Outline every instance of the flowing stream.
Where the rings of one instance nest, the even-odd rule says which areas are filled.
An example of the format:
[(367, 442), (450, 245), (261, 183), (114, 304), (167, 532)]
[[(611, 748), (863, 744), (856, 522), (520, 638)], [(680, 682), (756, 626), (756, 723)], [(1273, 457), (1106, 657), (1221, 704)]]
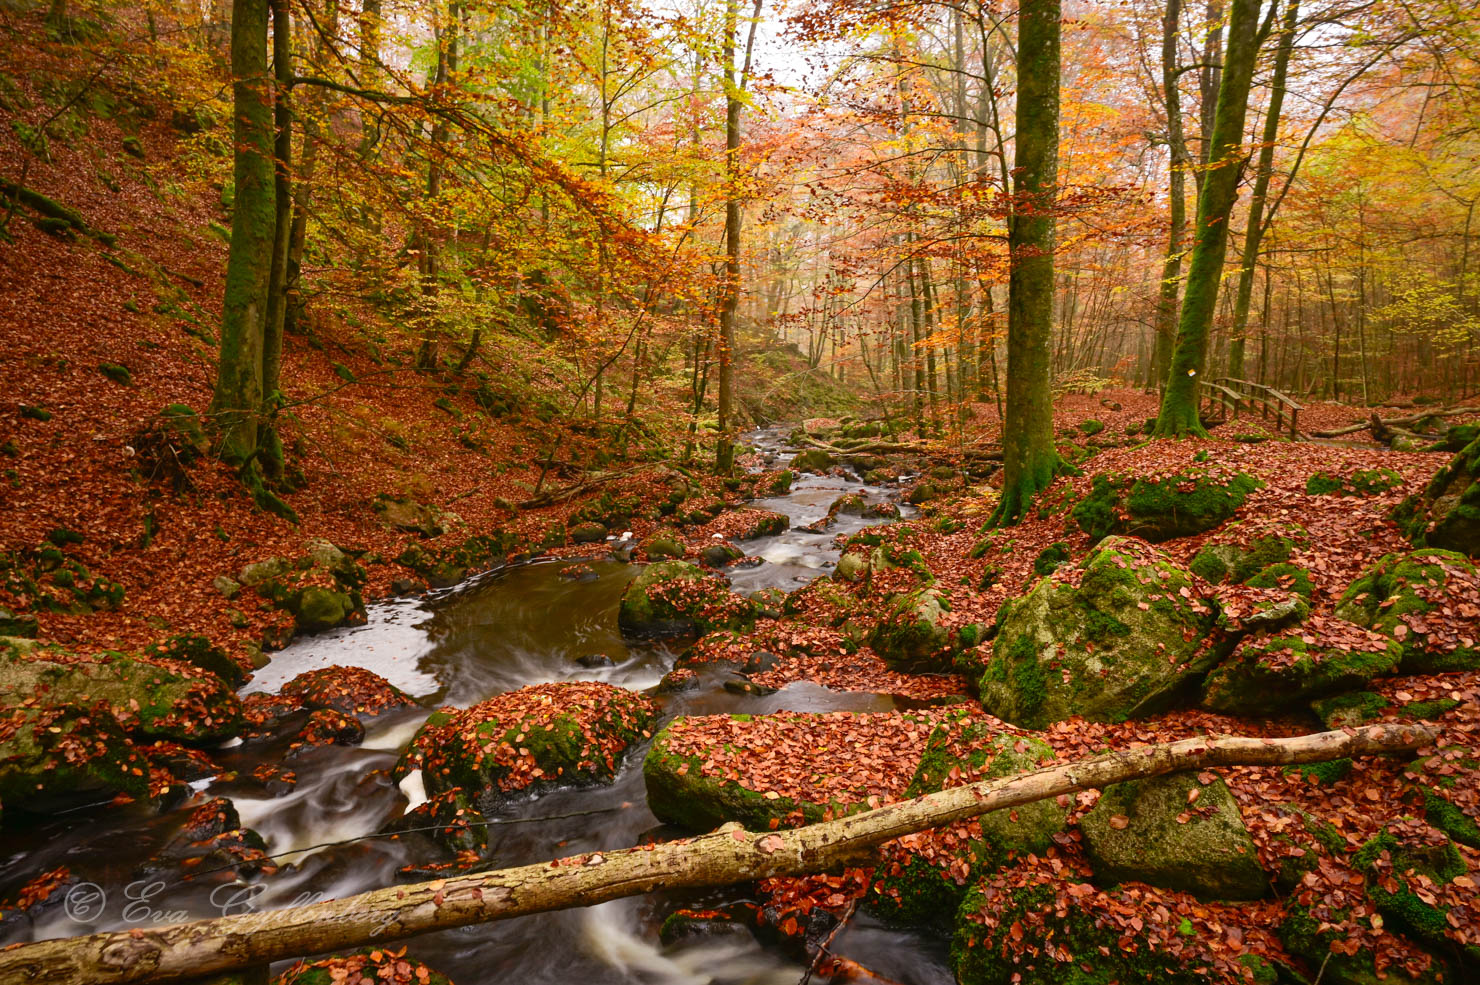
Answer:
[[(94, 906), (70, 905), (0, 924), (0, 946), (14, 941), (136, 927), (250, 909), (265, 910), (393, 885), (402, 866), (416, 863), (411, 843), (373, 835), (403, 811), (407, 800), (388, 775), (399, 751), (431, 710), (446, 703), (462, 707), (528, 684), (563, 680), (599, 680), (639, 691), (656, 685), (677, 654), (672, 648), (624, 643), (616, 627), (617, 603), (638, 568), (609, 558), (588, 562), (597, 576), (577, 581), (558, 574), (567, 562), (525, 564), (496, 571), (423, 598), (372, 604), (366, 625), (300, 639), (281, 652), (244, 689), (275, 691), (299, 673), (335, 663), (371, 669), (419, 699), (423, 706), (372, 718), (363, 745), (314, 748), (286, 760), (283, 745), (253, 743), (213, 754), (232, 775), (193, 784), (202, 797), (230, 797), (245, 825), (261, 833), (280, 868), (247, 887), (204, 879), (181, 882), (169, 868), (152, 875), (145, 864), (181, 822), (181, 812), (151, 817), (141, 809), (90, 809), (56, 817), (17, 834), (0, 851), (0, 891), (8, 892), (63, 864), (99, 888)], [(718, 907), (744, 900), (743, 888), (663, 893), (431, 934), (408, 941), (409, 952), (460, 985), (570, 983), (798, 983), (806, 969), (795, 949), (765, 946), (746, 930), (706, 935), (669, 945), (659, 943), (658, 926), (676, 907)], [(552, 792), (507, 808), (489, 828), (489, 856), (497, 867), (521, 865), (576, 853), (629, 847), (660, 825), (646, 807), (641, 765), (646, 746), (637, 746), (612, 786)], [(833, 538), (878, 521), (845, 516), (823, 534), (797, 529), (824, 517), (833, 499), (860, 492), (871, 502), (886, 498), (889, 490), (842, 478), (803, 475), (788, 495), (756, 501), (755, 506), (788, 514), (794, 529), (740, 545), (766, 563), (728, 571), (735, 590), (794, 589), (828, 572), (839, 556)], [(932, 985), (953, 981), (942, 941), (890, 928), (860, 912), (837, 937), (831, 950), (900, 985)], [(663, 715), (891, 709), (890, 696), (829, 690), (803, 682), (762, 697), (727, 692), (721, 675), (706, 675), (700, 688), (662, 697)], [(789, 454), (783, 431), (765, 430), (748, 436), (761, 453), (779, 458)], [(252, 776), (265, 763), (296, 773), (292, 787)], [(610, 666), (584, 666), (580, 659), (599, 653), (611, 659)]]

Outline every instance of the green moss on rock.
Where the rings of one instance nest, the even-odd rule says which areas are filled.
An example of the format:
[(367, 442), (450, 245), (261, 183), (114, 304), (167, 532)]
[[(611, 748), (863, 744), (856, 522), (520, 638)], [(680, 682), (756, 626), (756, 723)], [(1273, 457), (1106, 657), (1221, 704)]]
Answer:
[(683, 561), (673, 560), (648, 565), (628, 586), (622, 598), (618, 615), (619, 628), (625, 637), (646, 638), (709, 632), (720, 629), (743, 629), (754, 623), (757, 614), (754, 604), (744, 597), (732, 593), (721, 579), (707, 574), (697, 566)]
[(1480, 557), (1480, 437), (1473, 437), (1449, 462), (1435, 473), (1422, 492), (1407, 498), (1394, 509), (1392, 518), (1415, 545), (1453, 550), (1474, 557)]
[(989, 712), (1015, 724), (1037, 729), (1077, 714), (1096, 721), (1116, 721), (1161, 710), (1198, 672), (1189, 662), (1215, 621), (1212, 609), (1198, 596), (1190, 575), (1163, 554), (1136, 541), (1118, 538), (1103, 543), (1080, 565), (1076, 584), (1061, 572), (1038, 582), (1028, 594), (1000, 610), (992, 657), (978, 683), (982, 702)]
[(1337, 604), (1336, 615), (1395, 640), (1402, 650), (1401, 672), (1407, 674), (1480, 669), (1480, 646), (1447, 635), (1443, 637), (1427, 633), (1424, 617), (1452, 599), (1480, 584), (1480, 577), (1471, 561), (1455, 552), (1430, 548), (1385, 556), (1366, 571), (1347, 589)]
[(1075, 506), (1071, 514), (1082, 530), (1097, 540), (1113, 534), (1133, 535), (1155, 542), (1191, 535), (1213, 529), (1229, 519), (1253, 492), (1264, 484), (1247, 473), (1222, 474), (1206, 469), (1190, 469), (1155, 479), (1104, 472), (1095, 476), (1089, 494)]
[(1114, 881), (1138, 881), (1195, 894), (1201, 898), (1243, 900), (1262, 898), (1268, 891), (1268, 877), (1260, 866), (1257, 852), (1237, 805), (1221, 777), (1203, 785), (1197, 775), (1184, 773), (1114, 784), (1104, 790), (1097, 804), (1080, 822), (1085, 848), (1098, 877)]
[(1247, 716), (1276, 715), (1307, 703), (1316, 698), (1363, 687), (1374, 678), (1395, 670), (1402, 652), (1395, 642), (1369, 651), (1313, 646), (1297, 635), (1249, 638), (1242, 642), (1233, 654), (1207, 675), (1203, 685), (1201, 703), (1203, 707), (1226, 714)]
[(1401, 486), (1403, 482), (1401, 475), (1389, 468), (1359, 469), (1342, 474), (1325, 471), (1319, 471), (1311, 475), (1307, 481), (1306, 490), (1307, 495), (1331, 495), (1351, 497), (1368, 497), (1378, 495)]

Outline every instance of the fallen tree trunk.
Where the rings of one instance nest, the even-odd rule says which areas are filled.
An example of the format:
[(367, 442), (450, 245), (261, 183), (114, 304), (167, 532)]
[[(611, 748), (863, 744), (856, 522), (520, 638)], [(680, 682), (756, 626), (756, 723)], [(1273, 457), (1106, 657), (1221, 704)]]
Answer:
[[(802, 439), (802, 444), (825, 451), (839, 457), (864, 454), (918, 454), (945, 458), (958, 453), (943, 445), (917, 442), (907, 443), (883, 441), (871, 441), (845, 446), (829, 443), (807, 436)], [(1001, 447), (986, 449), (968, 448), (962, 453), (965, 458), (992, 461), (1002, 461)]]
[(1375, 411), (1369, 420), (1340, 428), (1311, 432), (1311, 436), (1317, 438), (1334, 438), (1374, 428), (1374, 424), (1380, 426), (1399, 427), (1417, 423), (1428, 418), (1438, 418), (1455, 416), (1470, 413), (1480, 413), (1480, 407), (1461, 406), (1432, 410), (1404, 417), (1383, 419), (1378, 417)]
[(1118, 751), (1095, 759), (1047, 767), (1029, 773), (952, 788), (835, 820), (785, 831), (755, 834), (732, 823), (703, 836), (618, 851), (589, 853), (546, 863), (387, 888), (302, 907), (18, 945), (0, 952), (0, 982), (26, 982), (35, 985), (180, 981), (264, 965), (273, 961), (396, 940), (430, 931), (601, 902), (665, 889), (719, 886), (771, 877), (816, 873), (855, 859), (890, 839), (991, 812), (1132, 779), (1219, 766), (1296, 764), (1383, 753), (1407, 752), (1433, 743), (1438, 730), (1420, 724), (1390, 724), (1286, 738), (1203, 737)]

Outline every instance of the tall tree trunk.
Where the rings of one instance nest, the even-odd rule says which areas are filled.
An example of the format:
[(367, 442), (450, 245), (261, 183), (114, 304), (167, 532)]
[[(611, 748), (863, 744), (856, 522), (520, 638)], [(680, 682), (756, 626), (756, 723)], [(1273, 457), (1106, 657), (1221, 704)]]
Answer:
[[(374, 89), (377, 85), (380, 77), (380, 51), (382, 39), (382, 0), (362, 0), (359, 21), (359, 82), (362, 87)], [(379, 128), (372, 118), (362, 110), (361, 129), (361, 140), (358, 150), (360, 159), (366, 163), (374, 159), (379, 137)]]
[(293, 75), (290, 0), (271, 0), (275, 92), (274, 107), (274, 238), (269, 280), (267, 313), (264, 321), (262, 382), (263, 404), (258, 443), (264, 470), (270, 476), (280, 475), (283, 463), (282, 443), (275, 426), (275, 414), (281, 402), (282, 343), (287, 303), (286, 285), (292, 226), (292, 111), (289, 101)]
[(1266, 226), (1264, 212), (1273, 169), (1274, 148), (1279, 135), (1279, 124), (1286, 87), (1287, 73), (1298, 22), (1299, 0), (1288, 0), (1277, 49), (1270, 94), (1242, 251), (1240, 273), (1230, 333), (1228, 376), (1241, 380), (1245, 372), (1245, 340), (1258, 252)]
[(1187, 148), (1183, 126), (1177, 53), (1178, 32), (1181, 16), (1181, 0), (1167, 0), (1163, 26), (1161, 55), (1163, 96), (1166, 110), (1170, 164), (1169, 193), (1169, 239), (1162, 270), (1158, 301), (1155, 343), (1151, 370), (1154, 386), (1161, 387), (1166, 382), (1175, 337), (1186, 224), (1186, 174), (1192, 163)]
[(1194, 240), (1167, 388), (1164, 394), (1155, 433), (1160, 436), (1207, 435), (1198, 417), (1198, 378), (1204, 367), (1206, 346), (1217, 303), (1228, 239), (1228, 221), (1236, 196), (1242, 161), (1240, 148), (1258, 43), (1259, 0), (1233, 0), (1227, 46), (1212, 133), (1210, 164), (1201, 184), (1194, 230)]
[(726, 251), (723, 290), (720, 312), (718, 367), (718, 434), (715, 469), (718, 474), (730, 474), (734, 463), (734, 441), (731, 433), (733, 393), (733, 353), (740, 287), (740, 252), (741, 218), (739, 194), (738, 157), (740, 145), (740, 117), (742, 105), (736, 74), (736, 35), (738, 28), (738, 0), (726, 0), (723, 51), (726, 100), (726, 146), (725, 169), (726, 188), (725, 221)]
[(1004, 469), (1001, 499), (990, 520), (995, 525), (1013, 525), (1021, 519), (1033, 497), (1051, 483), (1063, 464), (1054, 447), (1050, 355), (1053, 315), (1060, 72), (1060, 0), (1023, 0), (1019, 9), (1017, 147), (1012, 213), (1009, 223), (1010, 276), (1009, 283), (1007, 397), (1003, 436)]
[(257, 450), (259, 416), (262, 400), (262, 357), (274, 234), (274, 199), (272, 83), (267, 74), (268, 0), (234, 0), (232, 14), (231, 67), (233, 82), (233, 127), (235, 203), (224, 293), (219, 367), (210, 409), (221, 431), (221, 454), (228, 462), (247, 462)]

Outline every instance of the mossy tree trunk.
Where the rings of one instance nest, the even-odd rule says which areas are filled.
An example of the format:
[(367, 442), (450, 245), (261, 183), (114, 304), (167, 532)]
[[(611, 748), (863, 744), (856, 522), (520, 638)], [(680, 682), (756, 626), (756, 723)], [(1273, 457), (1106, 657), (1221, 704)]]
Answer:
[(734, 462), (733, 419), (733, 355), (740, 288), (740, 249), (741, 221), (738, 167), (739, 163), (741, 94), (736, 76), (736, 33), (738, 29), (738, 0), (727, 0), (724, 28), (723, 53), (726, 98), (725, 215), (725, 237), (726, 251), (719, 320), (718, 360), (718, 434), (715, 469), (718, 474), (726, 475), (733, 471)]
[(1233, 0), (1228, 29), (1228, 38), (1211, 135), (1208, 169), (1201, 183), (1193, 234), (1194, 240), (1166, 390), (1163, 395), (1155, 435), (1164, 437), (1207, 436), (1198, 416), (1198, 388), (1205, 361), (1206, 347), (1217, 301), (1227, 249), (1229, 216), (1237, 197), (1238, 184), (1243, 162), (1240, 150), (1255, 59), (1259, 45), (1258, 26), (1259, 0)]
[(235, 200), (226, 277), (218, 371), (211, 409), (221, 433), (221, 453), (228, 462), (248, 462), (257, 451), (262, 391), (263, 346), (275, 226), (272, 83), (267, 74), (268, 0), (234, 0), (232, 11), (231, 66), (233, 81), (233, 127)]
[(1063, 465), (1053, 440), (1051, 360), (1050, 348), (1054, 305), (1054, 266), (1060, 71), (1060, 0), (1024, 0), (1020, 7), (1019, 22), (1016, 174), (1009, 230), (1010, 271), (1009, 286), (1007, 388), (1003, 443), (1004, 468), (1001, 499), (990, 521), (995, 525), (1017, 524), (1034, 496), (1049, 485)]
[(275, 86), (274, 111), (274, 237), (269, 280), (267, 313), (264, 324), (262, 388), (263, 402), (258, 441), (260, 459), (267, 474), (275, 476), (281, 473), (283, 461), (281, 441), (276, 431), (274, 417), (280, 402), (282, 346), (287, 300), (286, 291), (292, 220), (292, 112), (289, 101), (293, 75), (291, 44), (291, 18), (289, 0), (271, 0), (273, 40), (273, 67)]
[(1243, 379), (1245, 371), (1246, 332), (1251, 305), (1255, 269), (1261, 242), (1270, 217), (1264, 215), (1271, 179), (1275, 143), (1278, 138), (1283, 99), (1285, 95), (1287, 74), (1298, 23), (1299, 0), (1288, 0), (1277, 50), (1268, 104), (1241, 257), (1240, 273), (1230, 334), (1228, 376)]
[(1186, 175), (1192, 161), (1186, 145), (1180, 96), (1177, 52), (1182, 5), (1180, 0), (1167, 0), (1163, 24), (1162, 47), (1162, 83), (1167, 125), (1167, 138), (1171, 169), (1169, 181), (1169, 236), (1159, 291), (1155, 341), (1151, 363), (1151, 384), (1160, 388), (1166, 382), (1176, 330), (1186, 223)]

